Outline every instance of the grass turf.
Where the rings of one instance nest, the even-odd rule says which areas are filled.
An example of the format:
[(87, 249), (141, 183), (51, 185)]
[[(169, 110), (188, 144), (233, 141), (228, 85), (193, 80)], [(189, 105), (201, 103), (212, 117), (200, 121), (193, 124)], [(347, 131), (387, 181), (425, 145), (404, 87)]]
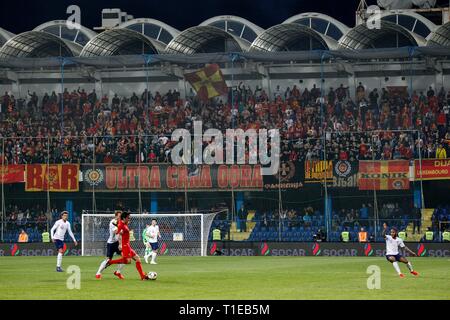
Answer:
[[(98, 257), (74, 257), (68, 256), (63, 258), (63, 267), (65, 271), (69, 265), (78, 265), (81, 270), (81, 290), (68, 290), (66, 284), (69, 274), (55, 272), (56, 257), (0, 257), (0, 299), (158, 299), (162, 300), (193, 299), (221, 299), (225, 300), (262, 299), (274, 300), (279, 299), (450, 299), (450, 258), (411, 258), (412, 263), (421, 276), (416, 278), (409, 274), (404, 263), (400, 266), (406, 277), (402, 279), (397, 276), (391, 264), (383, 258), (365, 257), (171, 257), (162, 256), (158, 258), (159, 265), (144, 265), (144, 271), (156, 271), (159, 278), (155, 281), (140, 281), (134, 264), (125, 266), (123, 273), (126, 279), (121, 281), (112, 275), (113, 268), (109, 267), (105, 272), (102, 280), (95, 279), (94, 275), (102, 259)], [(381, 270), (381, 290), (367, 290), (367, 280), (369, 276), (366, 271), (369, 265), (378, 265)], [(149, 287), (158, 289), (151, 293)]]

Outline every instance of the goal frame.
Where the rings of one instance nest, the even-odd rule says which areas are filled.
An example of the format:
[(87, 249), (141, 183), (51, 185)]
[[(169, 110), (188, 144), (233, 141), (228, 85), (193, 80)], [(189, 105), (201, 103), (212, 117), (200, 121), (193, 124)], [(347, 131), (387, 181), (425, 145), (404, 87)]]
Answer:
[[(213, 221), (217, 214), (225, 212), (229, 213), (227, 208), (213, 212), (197, 213), (163, 213), (143, 214), (130, 212), (139, 216), (141, 218), (150, 218), (173, 217), (200, 217), (200, 231), (201, 239), (200, 244), (201, 256), (207, 256), (207, 246), (209, 233), (205, 235), (204, 228), (204, 218), (205, 214), (214, 214)], [(85, 217), (105, 217), (114, 218), (114, 213), (85, 213), (89, 210), (83, 210), (81, 218), (81, 256), (85, 256), (84, 254), (85, 238), (84, 231)]]

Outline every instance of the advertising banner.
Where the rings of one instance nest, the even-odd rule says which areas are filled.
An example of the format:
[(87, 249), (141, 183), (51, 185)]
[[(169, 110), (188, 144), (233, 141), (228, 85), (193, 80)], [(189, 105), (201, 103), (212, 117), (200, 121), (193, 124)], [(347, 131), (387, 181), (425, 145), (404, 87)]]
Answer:
[[(223, 255), (228, 256), (313, 256), (344, 257), (348, 256), (371, 257), (379, 257), (384, 259), (386, 246), (385, 243), (356, 243), (320, 242), (210, 242), (208, 245), (208, 255), (217, 255), (218, 252)], [(421, 257), (441, 257), (446, 258), (450, 257), (450, 243), (412, 243), (410, 242), (406, 244)], [(408, 252), (404, 252), (404, 255), (409, 256)]]
[[(385, 243), (356, 243), (318, 242), (249, 242), (245, 241), (241, 242), (231, 241), (229, 242), (215, 241), (208, 242), (207, 255), (216, 255), (219, 251), (222, 255), (229, 256), (313, 256), (344, 257), (348, 256), (373, 257), (379, 257), (384, 259), (386, 246)], [(53, 243), (0, 243), (0, 256), (56, 256), (58, 252)], [(165, 241), (161, 243), (159, 254), (169, 256), (195, 256), (200, 255), (200, 248), (198, 243), (188, 242)], [(431, 257), (450, 258), (450, 243), (421, 243), (407, 242), (408, 247), (415, 251), (419, 257)], [(90, 243), (90, 247), (96, 249), (85, 250), (85, 255), (104, 257), (106, 253), (106, 242)], [(75, 246), (69, 242), (63, 247), (64, 255), (81, 256), (81, 245)], [(405, 256), (409, 256), (408, 252), (404, 252)], [(141, 254), (144, 249), (137, 253)]]

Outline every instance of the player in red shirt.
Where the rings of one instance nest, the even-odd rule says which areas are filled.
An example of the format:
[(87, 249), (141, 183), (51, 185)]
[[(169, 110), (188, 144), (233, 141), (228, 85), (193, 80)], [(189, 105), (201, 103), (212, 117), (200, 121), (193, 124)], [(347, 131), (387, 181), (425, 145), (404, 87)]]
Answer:
[(149, 279), (146, 273), (143, 272), (140, 257), (136, 253), (131, 247), (129, 237), (130, 237), (128, 225), (130, 218), (130, 212), (122, 212), (121, 216), (121, 220), (119, 220), (118, 227), (116, 231), (117, 234), (121, 234), (122, 238), (122, 258), (120, 259), (112, 260), (108, 261), (108, 266), (112, 264), (131, 264), (131, 259), (135, 260), (136, 264), (136, 268), (139, 273), (142, 280), (147, 280)]

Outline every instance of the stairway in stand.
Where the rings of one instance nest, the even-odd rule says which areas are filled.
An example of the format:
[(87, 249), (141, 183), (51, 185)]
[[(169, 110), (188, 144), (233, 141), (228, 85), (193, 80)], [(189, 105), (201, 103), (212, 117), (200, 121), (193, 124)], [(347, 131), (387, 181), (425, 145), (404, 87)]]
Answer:
[(247, 220), (247, 232), (239, 232), (241, 231), (237, 229), (237, 222), (233, 221), (230, 227), (230, 240), (235, 241), (244, 241), (248, 239), (254, 228), (256, 224), (256, 222), (252, 221), (254, 217), (256, 212), (254, 210), (250, 210), (248, 211)]
[(431, 218), (434, 211), (434, 209), (422, 209), (421, 212), (421, 217), (422, 223), (420, 232), (422, 233), (418, 234), (413, 234), (413, 222), (410, 222), (406, 230), (408, 236), (406, 241), (413, 242), (418, 242), (423, 236), (428, 227), (431, 227), (432, 223)]

